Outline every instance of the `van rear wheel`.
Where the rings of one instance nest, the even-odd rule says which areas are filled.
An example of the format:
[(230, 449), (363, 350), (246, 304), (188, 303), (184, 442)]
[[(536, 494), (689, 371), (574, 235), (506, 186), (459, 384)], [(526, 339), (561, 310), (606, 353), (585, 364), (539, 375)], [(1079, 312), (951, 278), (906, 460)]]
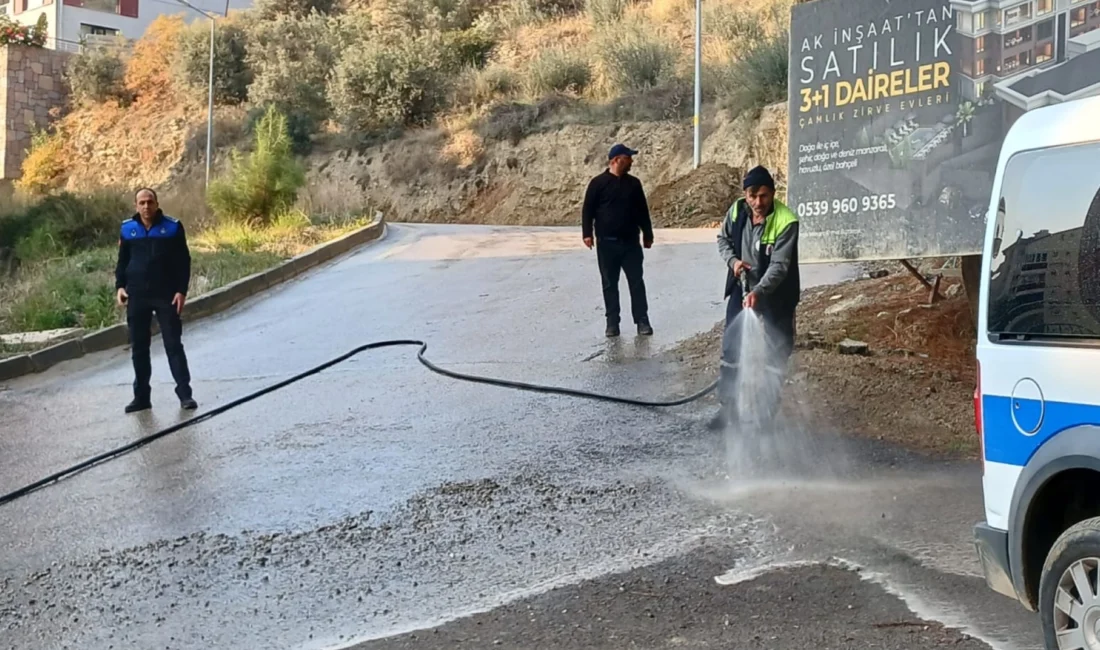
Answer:
[(1100, 518), (1093, 518), (1076, 524), (1065, 531), (1056, 541), (1046, 559), (1040, 582), (1040, 613), (1047, 650), (1100, 650)]

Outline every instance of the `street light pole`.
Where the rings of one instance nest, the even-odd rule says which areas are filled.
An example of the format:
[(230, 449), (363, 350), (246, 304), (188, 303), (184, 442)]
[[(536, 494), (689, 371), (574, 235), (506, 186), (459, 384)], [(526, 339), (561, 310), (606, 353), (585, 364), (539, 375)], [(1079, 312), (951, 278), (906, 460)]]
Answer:
[(693, 168), (697, 169), (700, 165), (701, 159), (701, 134), (700, 130), (702, 97), (701, 88), (701, 67), (702, 49), (701, 45), (702, 31), (702, 0), (696, 0), (695, 5), (696, 10), (695, 23), (695, 58), (694, 116), (693, 122), (694, 128), (694, 145)]
[[(205, 186), (209, 189), (212, 163), (213, 139), (213, 110), (214, 88), (214, 61), (215, 39), (215, 13), (208, 12), (193, 5), (187, 0), (175, 0), (180, 4), (202, 15), (210, 20), (209, 64), (208, 83), (208, 109), (206, 155)], [(226, 0), (226, 7), (224, 15), (228, 17), (229, 0)]]
[(215, 20), (211, 14), (210, 19), (209, 70), (208, 87), (208, 109), (206, 154), (205, 187), (209, 189), (211, 173), (213, 142), (213, 114), (214, 92), (214, 61), (215, 39)]

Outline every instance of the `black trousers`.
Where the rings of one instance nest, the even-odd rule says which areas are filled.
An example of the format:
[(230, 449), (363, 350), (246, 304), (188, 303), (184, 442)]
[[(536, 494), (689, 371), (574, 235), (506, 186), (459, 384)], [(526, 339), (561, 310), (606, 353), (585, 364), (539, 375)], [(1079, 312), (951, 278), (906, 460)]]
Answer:
[(189, 368), (181, 339), (183, 322), (169, 299), (130, 297), (127, 306), (127, 320), (135, 378), (133, 386), (135, 398), (148, 400), (150, 396), (150, 381), (152, 372), (150, 357), (151, 332), (152, 320), (155, 314), (160, 330), (171, 372), (176, 384), (175, 391), (180, 400), (192, 398)]
[[(794, 309), (777, 309), (758, 303), (757, 312), (762, 318), (766, 335), (764, 340), (752, 340), (757, 344), (766, 346), (765, 350), (741, 350), (743, 323), (735, 323), (743, 310), (741, 288), (736, 286), (727, 301), (725, 327), (722, 343), (722, 356), (719, 379), (718, 396), (729, 420), (737, 420), (751, 414), (737, 412), (748, 407), (755, 412), (750, 415), (766, 426), (777, 415), (788, 362), (794, 349), (796, 330)], [(739, 380), (752, 384), (738, 385)]]
[(597, 242), (597, 258), (602, 280), (602, 287), (607, 321), (607, 325), (618, 325), (620, 321), (620, 302), (619, 291), (620, 271), (625, 273), (629, 289), (633, 319), (636, 324), (648, 323), (648, 306), (643, 275), (643, 248), (639, 242), (610, 239), (602, 239)]

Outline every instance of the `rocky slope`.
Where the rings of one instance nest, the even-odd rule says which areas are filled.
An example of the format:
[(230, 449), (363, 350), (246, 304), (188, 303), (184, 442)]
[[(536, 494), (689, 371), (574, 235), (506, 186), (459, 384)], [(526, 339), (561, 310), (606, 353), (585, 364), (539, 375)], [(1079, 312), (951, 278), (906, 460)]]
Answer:
[(441, 131), (422, 131), (358, 152), (346, 150), (312, 155), (309, 174), (314, 193), (359, 192), (367, 203), (384, 210), (392, 219), (419, 222), (475, 223), (522, 225), (560, 225), (576, 223), (586, 182), (604, 168), (607, 148), (621, 141), (640, 151), (633, 172), (643, 181), (654, 204), (654, 220), (662, 226), (699, 226), (717, 221), (734, 196), (743, 169), (761, 163), (776, 171), (781, 184), (786, 179), (787, 115), (785, 104), (768, 107), (756, 123), (719, 113), (707, 120), (702, 152), (704, 166), (691, 175), (693, 147), (691, 125), (666, 121), (600, 125), (567, 125), (550, 132), (534, 134), (516, 142), (483, 140), (467, 131), (467, 148), (477, 152), (465, 166), (453, 158), (456, 137)]

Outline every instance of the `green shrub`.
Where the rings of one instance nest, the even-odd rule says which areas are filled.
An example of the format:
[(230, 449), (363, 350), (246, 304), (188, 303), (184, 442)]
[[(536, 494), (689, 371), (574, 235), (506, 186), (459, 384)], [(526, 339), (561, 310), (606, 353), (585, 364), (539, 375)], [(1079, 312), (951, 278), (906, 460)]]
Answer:
[(469, 68), (462, 73), (457, 85), (455, 97), (455, 104), (462, 105), (483, 106), (501, 98), (510, 96), (518, 90), (520, 85), (517, 74), (509, 67), (502, 65), (491, 65), (483, 69)]
[(616, 23), (622, 19), (628, 4), (628, 0), (586, 0), (586, 9), (590, 19), (596, 26), (602, 26)]
[[(214, 102), (232, 106), (248, 99), (248, 89), (253, 77), (246, 61), (247, 49), (247, 36), (244, 29), (230, 20), (218, 20), (215, 27), (214, 52), (215, 59), (214, 76)], [(204, 20), (191, 23), (180, 35), (177, 70), (180, 80), (194, 92), (205, 97), (209, 89), (209, 64), (210, 50), (209, 21)]]
[(441, 39), (426, 35), (403, 39), (390, 45), (371, 40), (364, 40), (348, 48), (339, 61), (328, 89), (328, 97), (336, 118), (346, 128), (356, 131), (374, 131), (398, 126), (427, 123), (444, 104), (448, 91), (448, 74), (451, 69)]
[(480, 68), (485, 66), (492, 51), (496, 44), (495, 40), (487, 30), (480, 28), (472, 28), (461, 31), (445, 32), (444, 37), (444, 45), (452, 66), (457, 69), (466, 66), (472, 66)]
[(789, 54), (787, 33), (783, 32), (776, 36), (765, 40), (745, 53), (743, 57), (733, 62), (724, 70), (719, 70), (714, 81), (725, 105), (736, 113), (757, 111), (767, 105), (783, 101), (787, 98)]
[(77, 102), (103, 102), (113, 98), (126, 100), (128, 96), (124, 84), (126, 66), (118, 49), (102, 47), (90, 47), (84, 49), (70, 61), (65, 74), (73, 99)]
[(100, 328), (117, 322), (119, 313), (115, 306), (114, 283), (110, 271), (115, 261), (115, 248), (103, 248), (52, 263), (38, 272), (45, 274), (38, 287), (12, 304), (9, 327), (14, 331), (36, 331), (71, 327)]
[(231, 158), (231, 170), (227, 178), (219, 179), (211, 185), (207, 199), (218, 218), (243, 224), (268, 223), (280, 213), (290, 208), (296, 200), (298, 192), (305, 183), (305, 173), (298, 161), (294, 159), (285, 116), (270, 105), (255, 127), (254, 149), (247, 156), (234, 149)]
[(546, 51), (532, 61), (527, 71), (526, 90), (533, 97), (537, 98), (555, 92), (567, 92), (582, 93), (592, 81), (592, 72), (588, 62), (583, 56), (560, 49), (552, 49)]
[(600, 35), (596, 42), (598, 56), (616, 90), (620, 92), (654, 87), (674, 73), (677, 60), (677, 52), (673, 45), (639, 25), (632, 25), (624, 29), (620, 27), (606, 30)]
[(315, 13), (302, 16), (280, 14), (271, 18), (257, 21), (249, 27), (249, 42), (247, 63), (254, 76), (249, 92), (249, 101), (262, 107), (272, 104), (287, 116), (291, 134), (297, 153), (304, 153), (310, 137), (324, 121), (332, 115), (326, 92), (330, 74), (338, 59), (340, 34), (337, 20)]
[(125, 199), (116, 194), (104, 193), (85, 195), (64, 192), (56, 195), (47, 196), (24, 208), (0, 217), (0, 247), (14, 250), (17, 259), (23, 262), (34, 262), (67, 255), (101, 246), (108, 246), (117, 241), (120, 224), (128, 215), (129, 207)]

